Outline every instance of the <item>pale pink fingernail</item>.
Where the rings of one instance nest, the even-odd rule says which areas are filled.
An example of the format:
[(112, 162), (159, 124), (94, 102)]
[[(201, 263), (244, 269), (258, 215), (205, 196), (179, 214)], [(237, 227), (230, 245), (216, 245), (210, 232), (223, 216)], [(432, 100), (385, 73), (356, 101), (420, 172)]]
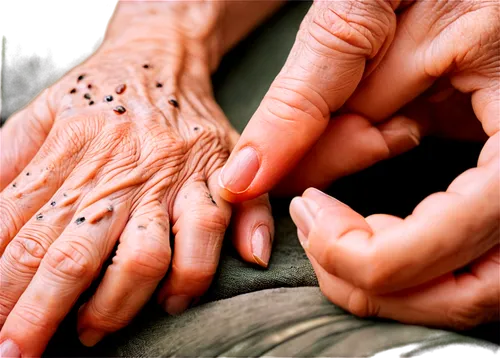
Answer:
[(304, 193), (304, 197), (310, 200), (315, 201), (319, 204), (321, 205), (322, 202), (328, 201), (328, 204), (335, 203), (340, 205), (347, 206), (346, 204), (331, 196), (315, 188), (310, 188)]
[(20, 358), (21, 356), (21, 352), (19, 348), (12, 340), (8, 339), (6, 340), (0, 344), (0, 358)]
[(87, 329), (82, 331), (79, 335), (79, 339), (81, 343), (85, 346), (89, 347), (93, 347), (95, 345), (104, 338), (105, 334), (105, 332), (100, 331), (91, 329)]
[(314, 201), (310, 200), (300, 197), (295, 197), (292, 201), (290, 205), (290, 212), (292, 219), (297, 227), (307, 237), (314, 224), (314, 219), (315, 215), (319, 208), (319, 207)]
[(256, 176), (260, 166), (259, 159), (256, 151), (251, 147), (246, 147), (233, 154), (233, 155), (223, 168), (220, 177), (220, 185), (227, 190), (235, 194), (241, 193), (247, 190)]
[(267, 267), (270, 258), (272, 245), (270, 231), (265, 225), (260, 225), (254, 232), (252, 236), (251, 247), (252, 245), (252, 253), (255, 260), (260, 266)]
[(168, 314), (172, 315), (178, 315), (182, 313), (190, 306), (192, 299), (190, 296), (184, 295), (178, 295), (174, 296), (168, 297), (164, 303), (163, 307)]

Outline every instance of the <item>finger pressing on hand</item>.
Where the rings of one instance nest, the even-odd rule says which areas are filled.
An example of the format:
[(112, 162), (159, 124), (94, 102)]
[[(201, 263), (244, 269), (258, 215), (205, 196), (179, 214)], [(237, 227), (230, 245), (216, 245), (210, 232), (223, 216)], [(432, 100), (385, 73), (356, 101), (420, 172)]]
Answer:
[(292, 217), (304, 239), (302, 243), (307, 252), (329, 273), (359, 288), (378, 293), (394, 292), (424, 283), (461, 267), (482, 255), (497, 244), (499, 228), (498, 222), (500, 207), (498, 200), (489, 199), (499, 196), (498, 160), (484, 167), (472, 169), (459, 176), (451, 185), (447, 192), (434, 194), (427, 198), (404, 220), (387, 216), (374, 215), (366, 219), (347, 206), (315, 189), (309, 189), (300, 197), (293, 199), (290, 208)]
[(171, 269), (164, 284), (159, 293), (158, 301), (168, 313), (173, 315), (180, 314), (201, 297), (204, 292), (209, 288), (218, 265), (224, 234), (229, 224), (231, 213), (230, 204), (213, 195), (205, 183), (201, 181), (195, 181), (187, 184), (180, 190), (174, 205), (173, 224), (173, 233), (175, 237)]
[(339, 108), (353, 92), (363, 76), (367, 59), (375, 60), (376, 56), (381, 55), (386, 44), (391, 42), (396, 23), (396, 17), (390, 3), (385, 1), (352, 1), (315, 2), (303, 21), (295, 43), (284, 67), (271, 86), (243, 133), (223, 170), (220, 178), (221, 194), (226, 200), (237, 202), (254, 198), (269, 191), (300, 159), (321, 135), (327, 126), (331, 113)]
[(126, 202), (116, 199), (102, 199), (78, 211), (74, 217), (72, 222), (46, 253), (33, 279), (18, 301), (9, 315), (0, 333), (0, 350), (5, 356), (20, 357), (40, 356), (59, 325), (84, 290), (88, 288), (99, 272), (100, 267), (111, 251), (125, 225), (129, 208)]
[(459, 330), (469, 329), (479, 324), (497, 321), (500, 319), (500, 312), (498, 299), (500, 292), (500, 247), (496, 246), (470, 266), (470, 271), (459, 273), (448, 273), (423, 285), (397, 292), (384, 295), (378, 295), (358, 287), (328, 272), (310, 254), (308, 256), (317, 276), (321, 290), (330, 301), (357, 316), (362, 317), (376, 317), (392, 319), (409, 324), (415, 324)]
[(111, 265), (107, 268), (103, 278), (92, 298), (80, 308), (78, 316), (78, 329), (80, 340), (85, 346), (93, 346), (105, 336), (126, 326), (134, 317), (149, 299), (159, 283), (167, 272), (170, 263), (171, 253), (169, 237), (170, 228), (168, 214), (165, 207), (160, 201), (151, 199), (140, 204), (136, 212), (132, 214), (120, 238), (118, 247)]
[(26, 107), (13, 115), (0, 130), (0, 190), (2, 190), (20, 173), (35, 155), (45, 140), (52, 126), (54, 120), (54, 116), (48, 102), (49, 90), (44, 90), (41, 94)]

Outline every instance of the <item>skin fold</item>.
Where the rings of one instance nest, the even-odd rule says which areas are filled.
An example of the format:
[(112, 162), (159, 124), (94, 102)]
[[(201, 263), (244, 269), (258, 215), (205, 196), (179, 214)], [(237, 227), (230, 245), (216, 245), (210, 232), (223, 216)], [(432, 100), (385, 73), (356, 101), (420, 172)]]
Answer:
[[(125, 326), (151, 297), (164, 277), (157, 300), (171, 314), (179, 314), (196, 301), (209, 286), (217, 268), (222, 241), (234, 211), (234, 243), (244, 260), (266, 267), (269, 259), (274, 231), (269, 202), (266, 195), (244, 205), (231, 205), (218, 195), (217, 184), (219, 173), (238, 137), (213, 98), (210, 75), (224, 52), (279, 4), (266, 4), (240, 25), (226, 19), (241, 11), (241, 3), (146, 3), (125, 2), (119, 5), (110, 24), (103, 44), (95, 54), (37, 97), (30, 105), (13, 115), (1, 130), (0, 259), (0, 339), (2, 356), (39, 356), (62, 320), (82, 293), (98, 276), (106, 259), (116, 250), (93, 297), (79, 309), (78, 332), (83, 345), (94, 345), (106, 335)], [(174, 247), (169, 246), (173, 234)]]

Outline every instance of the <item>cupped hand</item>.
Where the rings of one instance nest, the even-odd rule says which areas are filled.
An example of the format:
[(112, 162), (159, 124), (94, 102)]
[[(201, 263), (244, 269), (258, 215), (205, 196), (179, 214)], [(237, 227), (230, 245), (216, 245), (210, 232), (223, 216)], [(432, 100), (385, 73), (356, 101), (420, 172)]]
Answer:
[[(322, 188), (338, 178), (415, 147), (426, 134), (446, 135), (464, 139), (488, 138), (479, 158), (477, 168), (470, 169), (455, 179), (446, 192), (433, 194), (417, 206), (412, 215), (404, 219), (383, 215), (374, 215), (364, 218), (345, 205), (310, 189), (292, 202), (291, 213), (325, 294), (334, 302), (359, 315), (376, 315), (407, 322), (461, 328), (499, 318), (499, 239), (500, 205), (499, 201), (500, 93), (500, 27), (498, 2), (414, 1), (319, 1), (314, 3), (302, 24), (291, 54), (243, 134), (221, 174), (221, 196), (233, 202), (251, 199), (276, 186), (280, 193), (297, 192), (311, 186)], [(466, 265), (470, 272), (452, 274)]]
[[(44, 92), (27, 107), (14, 115), (1, 130), (1, 142), (0, 261), (0, 339), (3, 355), (39, 356), (59, 324), (83, 292), (100, 273), (106, 259), (117, 249), (93, 297), (80, 308), (78, 322), (79, 339), (86, 345), (93, 345), (107, 334), (125, 326), (148, 300), (168, 271), (168, 276), (159, 291), (158, 300), (171, 315), (182, 312), (208, 288), (216, 270), (224, 234), (230, 221), (232, 207), (218, 195), (217, 182), (220, 169), (226, 160), (237, 136), (212, 98), (209, 65), (182, 50), (176, 53), (143, 40), (117, 48), (106, 47)], [(235, 207), (234, 244), (244, 259), (266, 267), (270, 254), (273, 225), (267, 196), (262, 196), (254, 201)], [(174, 237), (172, 249), (170, 243), (170, 231)]]

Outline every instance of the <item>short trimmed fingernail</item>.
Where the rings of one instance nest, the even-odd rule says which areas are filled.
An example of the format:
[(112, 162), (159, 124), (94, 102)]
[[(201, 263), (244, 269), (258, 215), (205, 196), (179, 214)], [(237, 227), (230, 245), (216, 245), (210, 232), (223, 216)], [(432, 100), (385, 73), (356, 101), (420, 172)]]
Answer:
[(297, 197), (292, 200), (290, 207), (290, 212), (292, 219), (299, 230), (307, 237), (314, 223), (315, 214), (320, 207), (313, 201), (301, 197)]
[(85, 346), (89, 347), (93, 347), (95, 345), (103, 339), (105, 335), (105, 332), (100, 331), (91, 329), (87, 329), (82, 331), (79, 335), (79, 339), (81, 343)]
[(241, 193), (247, 190), (256, 176), (260, 166), (259, 159), (256, 151), (251, 147), (245, 147), (237, 152), (230, 159), (223, 168), (220, 177), (220, 185), (227, 190), (235, 194)]
[(190, 296), (184, 295), (176, 295), (178, 296), (174, 296), (168, 297), (164, 303), (163, 307), (168, 314), (172, 315), (178, 315), (184, 312), (190, 306), (192, 299)]
[(346, 204), (335, 198), (315, 188), (311, 188), (307, 190), (307, 199), (309, 199), (313, 201), (316, 201), (325, 202), (325, 199), (330, 201), (331, 202), (329, 203), (334, 202), (341, 205), (347, 206)]
[(251, 242), (252, 248), (252, 253), (255, 260), (260, 266), (267, 267), (268, 265), (271, 253), (271, 247), (272, 245), (270, 232), (267, 226), (261, 224), (253, 233)]
[(12, 340), (8, 339), (6, 340), (0, 344), (0, 358), (20, 358), (21, 356), (21, 352), (19, 348)]

